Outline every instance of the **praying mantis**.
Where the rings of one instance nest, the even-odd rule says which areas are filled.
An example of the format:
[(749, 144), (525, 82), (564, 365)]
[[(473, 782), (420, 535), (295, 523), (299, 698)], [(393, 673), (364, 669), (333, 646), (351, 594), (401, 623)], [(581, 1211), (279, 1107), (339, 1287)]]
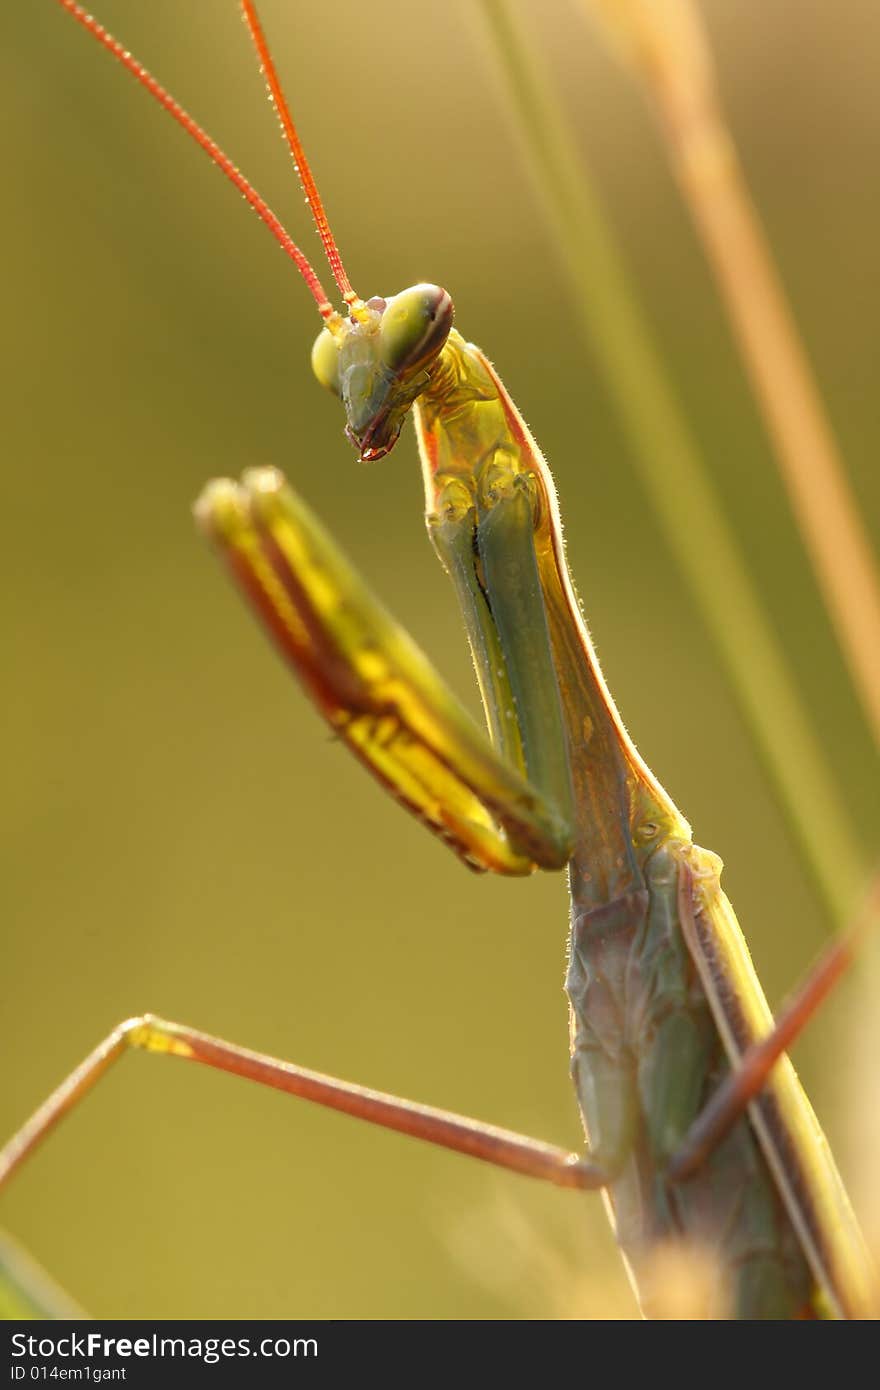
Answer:
[[(553, 795), (551, 799), (551, 803), (556, 801), (556, 799), (562, 798), (563, 792), (561, 791), (560, 790), (559, 795)], [(519, 826), (519, 835), (523, 834), (523, 827)], [(546, 509), (546, 505), (544, 508), (544, 512), (545, 522), (546, 520)], [(584, 714), (581, 714), (581, 722), (583, 718), (584, 720)], [(555, 744), (556, 748), (559, 748), (559, 744)], [(374, 313), (378, 310), (373, 309)], [(449, 543), (455, 543), (455, 541), (451, 542)], [(680, 834), (679, 836), (675, 838), (680, 838)], [(491, 673), (489, 673), (489, 676), (491, 676)], [(549, 531), (548, 534), (549, 536)]]

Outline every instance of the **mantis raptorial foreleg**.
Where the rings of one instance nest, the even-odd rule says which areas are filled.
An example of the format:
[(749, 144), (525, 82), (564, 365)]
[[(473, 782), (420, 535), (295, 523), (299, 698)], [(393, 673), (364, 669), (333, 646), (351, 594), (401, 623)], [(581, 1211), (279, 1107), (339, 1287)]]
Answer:
[(561, 868), (567, 862), (571, 830), (553, 802), (495, 750), (445, 685), (420, 650), (369, 591), (331, 539), (275, 468), (249, 470), (239, 485), (225, 480), (210, 484), (195, 507), (199, 522), (221, 551), (237, 581), (334, 731), (390, 792), (473, 867), (508, 874), (530, 873), (534, 867)]

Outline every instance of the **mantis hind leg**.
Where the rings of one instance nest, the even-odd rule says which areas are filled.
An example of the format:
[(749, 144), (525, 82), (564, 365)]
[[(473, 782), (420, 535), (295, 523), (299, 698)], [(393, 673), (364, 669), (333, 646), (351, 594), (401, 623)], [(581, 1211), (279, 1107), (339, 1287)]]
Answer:
[[(669, 1180), (680, 1183), (692, 1176), (719, 1145), (752, 1101), (761, 1093), (778, 1061), (803, 1030), (854, 958), (861, 941), (880, 911), (880, 880), (879, 876), (871, 886), (860, 913), (851, 929), (837, 936), (822, 953), (780, 1010), (771, 1031), (750, 1045), (711, 1096), (682, 1139), (669, 1168)], [(693, 897), (686, 892), (680, 896), (685, 912)]]
[(180, 1024), (147, 1014), (127, 1020), (116, 1028), (77, 1066), (0, 1153), (0, 1186), (5, 1182), (45, 1137), (125, 1052), (132, 1048), (201, 1063), (370, 1122), (482, 1160), (500, 1167), (565, 1187), (585, 1189), (605, 1186), (606, 1174), (596, 1166), (559, 1147), (430, 1106), (423, 1105), (328, 1076), (233, 1044)]

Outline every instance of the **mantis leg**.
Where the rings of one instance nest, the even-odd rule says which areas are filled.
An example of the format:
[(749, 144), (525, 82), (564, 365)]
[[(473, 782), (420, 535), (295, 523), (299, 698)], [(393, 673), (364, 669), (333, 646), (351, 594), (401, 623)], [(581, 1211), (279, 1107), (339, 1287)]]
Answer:
[[(691, 1125), (669, 1166), (668, 1177), (671, 1182), (682, 1182), (694, 1174), (727, 1134), (752, 1101), (762, 1092), (776, 1063), (803, 1030), (855, 957), (860, 943), (880, 909), (880, 881), (879, 877), (872, 885), (861, 912), (852, 928), (836, 937), (822, 953), (781, 1009), (770, 1032), (749, 1046)], [(686, 891), (679, 899), (685, 915), (683, 926), (693, 934), (692, 894)]]
[(561, 1148), (462, 1116), (333, 1078), (233, 1044), (183, 1025), (147, 1014), (127, 1020), (116, 1028), (70, 1074), (0, 1153), (0, 1185), (4, 1183), (40, 1142), (130, 1047), (201, 1063), (370, 1122), (482, 1160), (493, 1165), (569, 1188), (594, 1189), (606, 1185), (605, 1171)]
[(454, 584), (465, 623), (487, 717), (495, 745), (557, 809), (566, 824), (574, 818), (567, 744), (534, 541), (534, 505), (527, 477), (496, 461), (494, 454), (484, 463), (474, 499), (467, 495), (463, 505), (451, 487), (427, 522), (436, 551)]
[(376, 600), (317, 521), (276, 470), (265, 467), (246, 473), (240, 485), (223, 479), (209, 485), (196, 506), (196, 517), (223, 555), (235, 579), (330, 726), (387, 789), (474, 868), (509, 874), (529, 874), (537, 866), (560, 869), (570, 854), (570, 829), (550, 797), (504, 756), (499, 754), (450, 692), (415, 643)]

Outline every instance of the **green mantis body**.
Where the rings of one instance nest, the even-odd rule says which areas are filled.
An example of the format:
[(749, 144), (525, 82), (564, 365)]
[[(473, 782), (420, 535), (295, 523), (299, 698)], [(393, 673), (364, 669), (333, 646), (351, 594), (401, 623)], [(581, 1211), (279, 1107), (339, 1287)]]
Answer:
[[(550, 690), (558, 690), (570, 787), (573, 840), (568, 868), (572, 908), (568, 990), (572, 1021), (572, 1073), (589, 1140), (593, 1184), (607, 1187), (621, 1246), (636, 1272), (654, 1244), (677, 1237), (710, 1246), (721, 1259), (739, 1316), (792, 1317), (828, 1306), (849, 1317), (868, 1307), (868, 1283), (857, 1229), (821, 1131), (788, 1059), (782, 1060), (760, 1098), (686, 1186), (669, 1184), (665, 1170), (725, 1069), (773, 1024), (732, 908), (719, 886), (720, 860), (692, 844), (689, 826), (640, 758), (628, 737), (605, 685), (568, 576), (553, 481), (532, 437), (487, 359), (452, 330), (433, 362), (418, 364), (428, 377), (415, 407), (430, 534), (458, 589), (494, 737), (556, 803), (569, 804), (550, 745), (557, 734)], [(532, 694), (544, 713), (534, 723), (519, 713)], [(502, 717), (514, 707), (519, 741)], [(351, 336), (381, 332), (381, 319)]]
[[(624, 729), (600, 673), (565, 566), (554, 489), (545, 464), (508, 396), (479, 351), (455, 342), (448, 351), (472, 364), (475, 414), (487, 409), (478, 399), (487, 376), (496, 390), (499, 420), (491, 423), (488, 448), (470, 450), (485, 472), (500, 466), (532, 485), (537, 565), (564, 718), (574, 797), (575, 842), (568, 869), (572, 908), (568, 990), (572, 1020), (572, 1073), (590, 1144), (591, 1161), (606, 1172), (617, 1234), (636, 1271), (646, 1249), (659, 1239), (682, 1235), (721, 1251), (740, 1316), (795, 1316), (814, 1305), (817, 1283), (849, 1316), (867, 1307), (859, 1237), (826, 1144), (787, 1058), (760, 1099), (686, 1187), (667, 1186), (664, 1170), (720, 1073), (770, 1024), (770, 1015), (731, 906), (720, 888), (718, 857), (692, 845), (689, 826), (638, 756)], [(444, 419), (444, 402), (430, 398), (418, 421), (430, 505), (444, 468), (454, 474), (461, 459)], [(475, 494), (481, 485), (480, 471), (464, 467)]]
[[(693, 1122), (725, 1073), (772, 1022), (732, 911), (719, 885), (719, 860), (691, 843), (689, 826), (634, 750), (604, 683), (566, 569), (554, 484), (528, 430), (485, 356), (456, 333), (449, 296), (432, 286), (419, 286), (387, 301), (350, 299), (350, 318), (331, 315), (314, 357), (317, 374), (345, 400), (349, 433), (365, 458), (379, 458), (393, 446), (407, 411), (413, 409), (423, 465), (429, 530), (461, 603), (496, 751), (482, 739), (408, 640), (376, 606), (320, 529), (271, 470), (252, 474), (242, 486), (215, 483), (200, 502), (199, 516), (334, 729), (384, 783), (472, 866), (514, 874), (568, 866), (572, 908), (568, 991), (571, 1008), (573, 1077), (589, 1143), (588, 1158), (567, 1165), (572, 1185), (606, 1191), (617, 1235), (648, 1314), (653, 1306), (649, 1257), (666, 1240), (680, 1239), (710, 1248), (722, 1268), (736, 1314), (747, 1317), (858, 1316), (867, 1312), (869, 1276), (858, 1233), (827, 1146), (789, 1063), (783, 1058), (762, 1093), (687, 1182), (673, 1182), (668, 1171)], [(126, 1040), (152, 1050), (209, 1060), (196, 1034), (141, 1019)], [(57, 1102), (51, 1123), (79, 1092), (78, 1083)], [(466, 1151), (491, 1157), (476, 1141)]]

